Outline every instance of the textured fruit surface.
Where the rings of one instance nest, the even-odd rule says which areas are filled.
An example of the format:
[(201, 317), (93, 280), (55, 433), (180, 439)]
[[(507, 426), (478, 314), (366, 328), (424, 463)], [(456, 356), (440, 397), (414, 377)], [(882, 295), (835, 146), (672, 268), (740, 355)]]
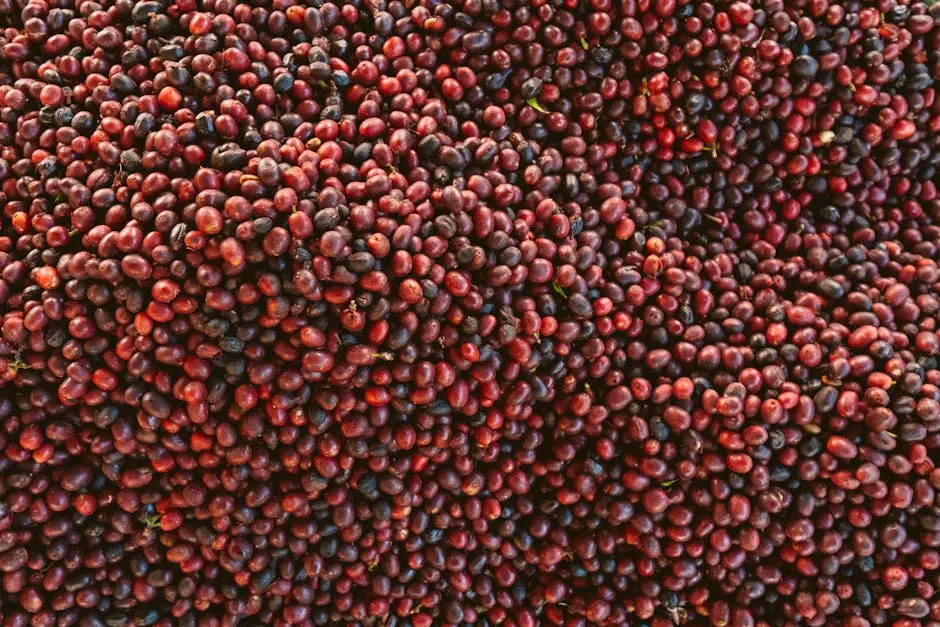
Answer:
[(940, 102), (940, 2), (889, 0), (0, 0), (0, 627), (469, 626), (936, 627), (940, 622)]

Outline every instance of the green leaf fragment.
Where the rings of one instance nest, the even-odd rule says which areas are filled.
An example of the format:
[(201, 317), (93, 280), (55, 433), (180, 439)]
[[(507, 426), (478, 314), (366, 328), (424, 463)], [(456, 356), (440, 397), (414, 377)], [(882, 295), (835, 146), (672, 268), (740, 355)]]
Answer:
[(20, 351), (16, 351), (13, 355), (13, 359), (8, 362), (8, 367), (14, 374), (14, 375), (18, 374), (20, 370), (27, 370), (31, 369), (27, 362), (23, 361), (22, 354)]
[(557, 293), (564, 298), (568, 298), (567, 297), (565, 290), (556, 282), (558, 281), (553, 281), (552, 284), (553, 290)]
[(673, 478), (675, 479), (668, 480), (661, 483), (661, 487), (669, 487), (677, 483), (678, 482), (678, 478)]
[(580, 39), (580, 43), (583, 49), (586, 51), (589, 49), (589, 44), (585, 37), (582, 36)]
[(531, 97), (526, 100), (526, 103), (538, 112), (546, 114), (549, 113), (538, 101), (536, 97)]

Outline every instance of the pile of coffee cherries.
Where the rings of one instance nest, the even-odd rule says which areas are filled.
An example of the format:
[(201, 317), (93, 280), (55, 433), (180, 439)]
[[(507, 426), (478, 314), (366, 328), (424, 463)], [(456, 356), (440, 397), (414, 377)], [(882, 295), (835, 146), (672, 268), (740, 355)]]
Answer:
[(913, 0), (0, 0), (0, 627), (469, 626), (937, 627), (940, 614), (940, 2)]

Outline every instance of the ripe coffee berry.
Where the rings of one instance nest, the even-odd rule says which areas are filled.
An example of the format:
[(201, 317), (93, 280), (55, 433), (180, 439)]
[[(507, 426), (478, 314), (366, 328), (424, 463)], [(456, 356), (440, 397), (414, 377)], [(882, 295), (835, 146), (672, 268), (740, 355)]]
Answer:
[(432, 0), (270, 1), (211, 0), (0, 1), (0, 626), (57, 625), (398, 625), (898, 626), (935, 625), (940, 621), (940, 368), (940, 204), (937, 193), (940, 138), (938, 3), (834, 0), (756, 2)]

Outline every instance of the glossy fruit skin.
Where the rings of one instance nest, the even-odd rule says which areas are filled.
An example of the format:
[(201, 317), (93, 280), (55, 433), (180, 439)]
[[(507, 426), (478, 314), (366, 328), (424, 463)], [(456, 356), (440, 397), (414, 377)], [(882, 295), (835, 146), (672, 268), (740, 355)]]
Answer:
[(938, 4), (832, 0), (747, 2), (454, 0), (316, 2), (212, 0), (0, 1), (0, 626), (57, 625), (513, 625), (911, 626), (940, 622), (940, 267)]

